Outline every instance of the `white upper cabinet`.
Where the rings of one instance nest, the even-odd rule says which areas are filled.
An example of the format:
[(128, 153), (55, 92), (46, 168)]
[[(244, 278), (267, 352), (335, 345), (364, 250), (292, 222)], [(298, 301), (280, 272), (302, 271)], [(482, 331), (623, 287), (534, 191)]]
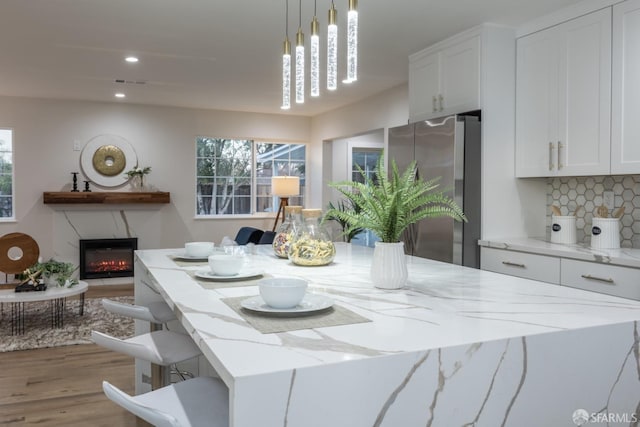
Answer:
[(409, 96), (410, 122), (456, 113), (464, 112), (480, 108), (480, 29), (473, 29), (410, 56), (409, 61)]
[(517, 42), (516, 113), (516, 177), (568, 176), (608, 174), (610, 169), (611, 54), (611, 9), (603, 9), (521, 38)]
[(613, 86), (612, 125), (611, 174), (640, 174), (640, 0), (628, 0), (613, 7)]

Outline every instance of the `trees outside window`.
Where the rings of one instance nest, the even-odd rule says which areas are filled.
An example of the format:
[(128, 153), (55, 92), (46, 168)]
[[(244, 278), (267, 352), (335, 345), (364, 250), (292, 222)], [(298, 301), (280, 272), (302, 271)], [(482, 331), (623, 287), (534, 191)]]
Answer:
[(0, 129), (0, 219), (14, 220), (14, 198), (13, 200), (14, 188), (13, 161), (13, 131), (10, 129)]
[(196, 142), (196, 215), (201, 216), (234, 215), (249, 215), (258, 212), (273, 212), (279, 201), (271, 195), (271, 177), (284, 175), (299, 176), (301, 184), (301, 196), (290, 198), (290, 204), (302, 204), (304, 189), (304, 181), (306, 148), (304, 144), (293, 144), (262, 142), (252, 140), (205, 137), (197, 137)]

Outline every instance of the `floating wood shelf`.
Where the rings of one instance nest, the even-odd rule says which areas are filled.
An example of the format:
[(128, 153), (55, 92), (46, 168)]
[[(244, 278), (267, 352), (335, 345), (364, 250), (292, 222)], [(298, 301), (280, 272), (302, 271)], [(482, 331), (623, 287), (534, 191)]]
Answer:
[(170, 203), (170, 192), (43, 192), (43, 204), (157, 204)]

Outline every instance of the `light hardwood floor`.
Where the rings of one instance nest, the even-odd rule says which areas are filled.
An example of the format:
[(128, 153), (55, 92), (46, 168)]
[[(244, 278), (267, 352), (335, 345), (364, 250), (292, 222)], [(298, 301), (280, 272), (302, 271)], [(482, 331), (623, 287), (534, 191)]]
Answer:
[[(136, 418), (107, 399), (102, 392), (101, 383), (104, 378), (129, 394), (134, 392), (134, 363), (133, 358), (114, 353), (92, 344), (0, 353), (0, 425), (17, 426), (81, 426), (136, 427)], [(133, 295), (133, 285), (90, 287), (86, 297), (112, 297), (124, 295)]]

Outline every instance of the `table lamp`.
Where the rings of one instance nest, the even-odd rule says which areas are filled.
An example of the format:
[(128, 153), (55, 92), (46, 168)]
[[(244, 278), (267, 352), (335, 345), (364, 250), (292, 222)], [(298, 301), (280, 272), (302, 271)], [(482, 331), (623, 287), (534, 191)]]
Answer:
[(295, 176), (275, 176), (271, 178), (272, 195), (280, 197), (280, 202), (272, 231), (275, 231), (279, 217), (282, 215), (282, 220), (284, 223), (284, 209), (288, 204), (288, 200), (290, 196), (297, 196), (300, 191), (300, 186), (299, 177)]

